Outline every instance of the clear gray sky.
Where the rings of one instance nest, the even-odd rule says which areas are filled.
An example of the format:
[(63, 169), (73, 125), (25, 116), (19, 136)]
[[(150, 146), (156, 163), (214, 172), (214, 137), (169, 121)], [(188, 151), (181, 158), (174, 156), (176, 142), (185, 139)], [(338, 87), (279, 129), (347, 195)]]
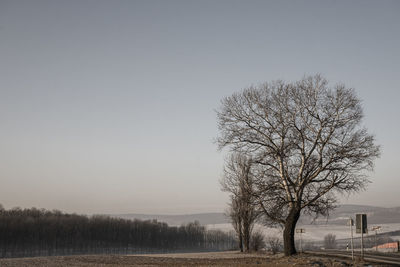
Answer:
[(340, 81), (356, 89), (364, 104), (365, 124), (382, 146), (382, 156), (376, 163), (375, 172), (371, 174), (372, 183), (366, 192), (349, 198), (344, 197), (342, 202), (383, 206), (400, 206), (400, 161), (399, 153), (400, 107), (400, 1), (202, 1), (144, 1), (94, 0), (78, 1), (0, 0), (0, 202), (6, 207), (40, 207), (80, 213), (189, 213), (224, 210), (228, 197), (218, 189), (224, 156), (212, 141), (218, 135), (215, 111), (221, 98), (250, 85), (277, 79), (297, 80), (308, 74), (321, 73), (333, 83)]

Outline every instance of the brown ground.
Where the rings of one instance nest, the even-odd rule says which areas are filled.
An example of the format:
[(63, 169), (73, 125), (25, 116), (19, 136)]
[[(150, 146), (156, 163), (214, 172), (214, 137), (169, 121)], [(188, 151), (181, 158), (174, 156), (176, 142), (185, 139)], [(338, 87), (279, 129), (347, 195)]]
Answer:
[(26, 258), (0, 259), (0, 267), (47, 266), (55, 267), (74, 266), (83, 266), (87, 267), (102, 266), (112, 267), (113, 266), (265, 266), (269, 267), (306, 266), (325, 267), (353, 266), (349, 261), (345, 260), (303, 255), (291, 257), (284, 257), (280, 255), (254, 254), (242, 254), (238, 252), (216, 252), (212, 253), (195, 253), (173, 254), (159, 254), (137, 255), (93, 255), (71, 256), (60, 256), (46, 257)]

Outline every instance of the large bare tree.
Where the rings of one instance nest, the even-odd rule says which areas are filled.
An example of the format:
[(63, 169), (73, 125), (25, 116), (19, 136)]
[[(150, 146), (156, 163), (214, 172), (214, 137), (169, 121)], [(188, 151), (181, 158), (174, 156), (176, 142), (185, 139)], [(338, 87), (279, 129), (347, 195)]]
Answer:
[(372, 170), (374, 161), (379, 155), (379, 149), (374, 139), (361, 124), (363, 116), (361, 104), (354, 90), (339, 84), (329, 87), (327, 80), (319, 75), (314, 75), (293, 83), (278, 81), (264, 84), (258, 87), (251, 87), (223, 99), (220, 108), (217, 112), (220, 134), (217, 140), (220, 149), (227, 147), (232, 151), (248, 154), (258, 166), (253, 169), (256, 178), (255, 194), (259, 205), (269, 222), (280, 224), (284, 227), (283, 234), (285, 255), (295, 254), (294, 233), (296, 225), (302, 211), (323, 216), (336, 206), (335, 193), (351, 193), (364, 189), (368, 182), (367, 171)]
[(254, 194), (254, 178), (251, 169), (253, 164), (251, 159), (242, 154), (236, 153), (230, 155), (225, 165), (223, 177), (221, 181), (222, 190), (231, 193), (231, 201), (228, 213), (239, 239), (239, 246), (241, 251), (250, 252), (250, 240), (252, 236), (252, 231), (257, 218), (258, 218), (260, 213), (256, 204)]

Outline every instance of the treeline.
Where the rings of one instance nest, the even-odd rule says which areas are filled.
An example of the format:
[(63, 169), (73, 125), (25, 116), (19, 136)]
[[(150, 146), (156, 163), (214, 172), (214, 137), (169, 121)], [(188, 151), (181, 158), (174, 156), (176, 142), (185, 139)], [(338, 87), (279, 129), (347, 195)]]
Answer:
[(63, 213), (59, 211), (50, 211), (36, 208), (26, 209), (14, 208), (7, 211), (0, 206), (0, 257), (15, 257), (38, 256), (82, 254), (119, 254), (188, 251), (214, 251), (235, 249), (236, 243), (234, 235), (217, 230), (208, 230), (197, 222), (191, 223), (177, 227), (153, 220), (142, 221), (138, 220), (129, 220), (96, 215), (90, 217), (82, 215)]

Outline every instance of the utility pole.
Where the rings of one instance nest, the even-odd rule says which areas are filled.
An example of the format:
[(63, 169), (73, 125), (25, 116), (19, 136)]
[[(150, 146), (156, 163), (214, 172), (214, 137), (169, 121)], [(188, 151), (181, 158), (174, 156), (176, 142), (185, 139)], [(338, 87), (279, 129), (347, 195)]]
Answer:
[(301, 252), (303, 252), (302, 241), (302, 234), (300, 234), (300, 244)]
[(302, 233), (305, 233), (305, 229), (301, 228), (300, 229), (296, 229), (296, 233), (299, 233), (300, 235), (300, 251), (303, 252), (302, 241)]
[(364, 253), (363, 238), (363, 234), (364, 230), (363, 225), (363, 220), (361, 220), (361, 256), (362, 260), (364, 257)]
[(352, 256), (352, 260), (354, 260), (354, 252), (353, 237), (353, 230), (352, 226), (354, 225), (354, 220), (351, 218), (350, 217), (348, 222), (350, 226), (351, 240), (351, 248)]

